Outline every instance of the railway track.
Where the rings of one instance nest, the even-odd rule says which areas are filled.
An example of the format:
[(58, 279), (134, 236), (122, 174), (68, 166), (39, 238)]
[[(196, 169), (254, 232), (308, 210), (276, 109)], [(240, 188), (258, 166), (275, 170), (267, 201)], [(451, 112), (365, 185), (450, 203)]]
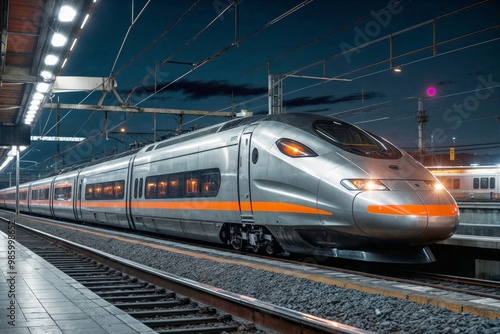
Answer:
[[(149, 268), (128, 260), (122, 259), (21, 225), (16, 223), (16, 241), (31, 250), (104, 299), (118, 307), (159, 333), (265, 333), (259, 328), (265, 328), (284, 333), (369, 333), (360, 329), (293, 311), (227, 292)], [(0, 230), (6, 232), (7, 224), (0, 223)], [(244, 319), (247, 323), (243, 324), (235, 319)]]
[(500, 282), (498, 281), (486, 280), (464, 277), (431, 273), (424, 272), (408, 271), (409, 278), (408, 279), (422, 285), (444, 289), (451, 291), (473, 295), (481, 297), (497, 299), (500, 300)]

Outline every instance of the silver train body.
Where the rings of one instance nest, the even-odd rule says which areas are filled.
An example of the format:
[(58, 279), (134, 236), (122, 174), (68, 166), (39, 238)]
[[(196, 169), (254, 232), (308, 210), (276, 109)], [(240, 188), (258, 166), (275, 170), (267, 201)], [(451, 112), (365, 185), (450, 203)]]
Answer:
[[(20, 185), (19, 210), (29, 213), (153, 232), (179, 237), (230, 245), (236, 249), (273, 252), (283, 251), (321, 257), (337, 257), (378, 262), (425, 263), (435, 260), (427, 246), (450, 237), (458, 227), (459, 211), (454, 199), (425, 168), (408, 155), (381, 138), (352, 125), (330, 117), (307, 114), (284, 114), (269, 116), (241, 118), (146, 146), (136, 153), (78, 169), (52, 177)], [(0, 190), (0, 207), (15, 209), (15, 187)]]

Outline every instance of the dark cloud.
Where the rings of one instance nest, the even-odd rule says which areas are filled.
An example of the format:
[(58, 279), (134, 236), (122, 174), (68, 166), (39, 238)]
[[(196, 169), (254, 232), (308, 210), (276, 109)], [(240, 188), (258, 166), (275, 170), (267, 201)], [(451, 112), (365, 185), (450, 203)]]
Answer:
[(333, 104), (338, 103), (355, 101), (366, 100), (377, 98), (385, 96), (384, 94), (377, 92), (367, 92), (363, 94), (357, 93), (351, 94), (339, 97), (329, 96), (322, 96), (313, 98), (309, 97), (302, 97), (294, 99), (284, 101), (282, 106), (289, 108), (293, 108), (305, 106), (319, 105), (328, 104)]
[[(267, 87), (254, 87), (247, 85), (235, 85), (223, 80), (221, 81), (217, 80), (207, 81), (195, 81), (184, 80), (173, 83), (156, 84), (156, 89), (159, 90), (164, 89), (160, 93), (170, 92), (174, 91), (183, 93), (190, 100), (195, 100), (218, 96), (236, 96), (240, 97), (261, 95), (262, 94), (266, 94), (268, 90)], [(155, 86), (150, 85), (148, 86), (143, 86), (135, 90), (134, 94), (142, 94), (146, 93), (150, 94), (154, 92)]]
[(450, 85), (455, 84), (456, 82), (449, 80), (442, 80), (444, 81), (440, 81), (436, 83), (437, 86)]

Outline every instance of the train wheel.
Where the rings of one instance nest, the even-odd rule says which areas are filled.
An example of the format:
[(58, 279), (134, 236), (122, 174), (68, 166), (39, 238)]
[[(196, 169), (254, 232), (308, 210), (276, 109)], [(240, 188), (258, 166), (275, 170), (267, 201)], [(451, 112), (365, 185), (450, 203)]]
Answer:
[(231, 241), (231, 246), (236, 250), (241, 250), (243, 246), (243, 241), (242, 239), (238, 237), (234, 237)]
[(276, 250), (276, 249), (275, 245), (273, 241), (269, 242), (268, 242), (266, 246), (265, 250), (268, 255), (274, 255)]

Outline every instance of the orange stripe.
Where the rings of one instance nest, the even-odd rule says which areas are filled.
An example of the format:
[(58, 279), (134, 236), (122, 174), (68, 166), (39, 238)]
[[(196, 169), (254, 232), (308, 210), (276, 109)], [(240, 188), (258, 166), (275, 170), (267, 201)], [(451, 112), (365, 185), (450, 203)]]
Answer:
[(437, 205), (420, 205), (403, 204), (399, 205), (369, 205), (366, 210), (370, 213), (379, 214), (399, 215), (432, 216), (454, 216), (458, 214), (458, 208), (455, 204)]
[[(137, 209), (155, 209), (178, 210), (201, 210), (224, 211), (241, 211), (237, 202), (206, 202), (196, 201), (162, 202), (142, 201), (140, 202), (132, 202), (132, 208)], [(262, 212), (277, 212), (292, 213), (332, 215), (332, 213), (324, 210), (320, 210), (316, 208), (295, 204), (279, 202), (253, 202), (251, 206), (249, 202), (241, 202), (242, 211), (250, 211), (252, 206), (253, 211)], [(125, 208), (125, 201), (87, 201), (81, 203), (81, 208)], [(72, 207), (73, 201), (54, 201), (53, 204), (56, 207)], [(33, 205), (38, 204), (48, 204), (48, 200), (43, 203), (33, 201)]]
[(332, 213), (327, 211), (321, 210), (314, 208), (295, 204), (279, 202), (252, 202), (252, 206), (255, 211), (270, 212), (288, 212), (309, 214), (313, 214), (332, 215)]
[[(178, 210), (202, 210), (225, 211), (238, 211), (240, 210), (238, 202), (202, 202), (198, 201), (158, 202), (143, 201), (139, 202), (132, 202), (132, 208), (137, 209), (155, 209)], [(278, 202), (254, 202), (252, 205), (254, 211), (265, 212), (283, 212), (294, 213), (313, 214), (332, 215), (332, 213), (330, 212), (311, 207), (294, 204)], [(125, 202), (82, 202), (82, 208), (112, 207), (116, 208), (125, 206)], [(250, 203), (242, 202), (242, 211), (250, 211)]]
[(239, 211), (238, 202), (208, 202), (190, 201), (168, 202), (152, 202), (143, 201), (139, 202), (132, 202), (132, 208), (157, 209), (164, 209), (187, 210), (208, 210), (231, 211)]
[(454, 216), (458, 215), (459, 211), (458, 205), (454, 204), (450, 204), (448, 205), (426, 205), (426, 207), (428, 211), (430, 216)]

